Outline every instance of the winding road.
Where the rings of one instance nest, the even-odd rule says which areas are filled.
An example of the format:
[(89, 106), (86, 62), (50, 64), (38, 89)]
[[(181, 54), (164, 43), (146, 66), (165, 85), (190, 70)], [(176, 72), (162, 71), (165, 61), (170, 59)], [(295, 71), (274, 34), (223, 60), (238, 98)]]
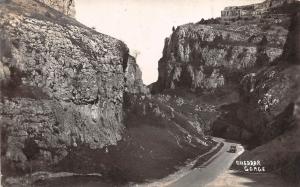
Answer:
[[(229, 168), (233, 162), (239, 155), (243, 153), (244, 149), (241, 145), (235, 143), (231, 143), (224, 141), (224, 145), (220, 151), (209, 160), (205, 163), (203, 164), (201, 168), (197, 168), (193, 170), (186, 175), (180, 178), (176, 181), (167, 186), (169, 187), (204, 187), (215, 179), (220, 175), (226, 172)], [(236, 153), (232, 153), (226, 152), (229, 150), (231, 145), (233, 145), (237, 146), (237, 151)]]
[[(219, 138), (214, 138), (214, 140), (218, 142), (218, 145), (208, 152), (200, 156), (175, 173), (168, 176), (168, 177), (158, 180), (142, 184), (132, 185), (128, 186), (143, 187), (204, 187), (208, 184), (215, 180), (217, 177), (226, 173), (233, 162), (238, 156), (244, 152), (244, 148), (240, 144), (227, 142), (226, 140)], [(220, 143), (224, 143), (224, 146), (211, 158), (200, 167), (192, 169), (197, 162), (197, 160), (206, 155), (211, 153), (217, 148)], [(228, 151), (232, 145), (237, 147), (236, 153), (229, 153)]]

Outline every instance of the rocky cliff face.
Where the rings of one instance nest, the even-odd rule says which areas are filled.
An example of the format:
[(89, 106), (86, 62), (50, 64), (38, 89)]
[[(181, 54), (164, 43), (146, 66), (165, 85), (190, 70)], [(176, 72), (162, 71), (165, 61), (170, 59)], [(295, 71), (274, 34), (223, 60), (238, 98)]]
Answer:
[[(299, 3), (290, 4), (282, 3), (266, 12), (259, 17), (241, 18), (231, 21), (219, 19), (203, 20), (196, 24), (188, 24), (177, 27), (170, 37), (165, 40), (163, 55), (159, 62), (159, 80), (151, 86), (152, 93), (166, 93), (171, 92), (177, 96), (183, 90), (196, 96), (198, 100), (212, 106), (215, 112), (220, 113), (217, 117), (213, 116), (208, 119), (203, 118), (213, 135), (238, 140), (250, 145), (249, 149), (258, 146), (253, 152), (247, 152), (241, 160), (251, 160), (260, 159), (271, 170), (280, 170), (284, 172), (284, 168), (289, 168), (298, 161), (299, 146), (297, 144), (300, 129), (295, 121), (294, 108), (299, 92), (299, 60), (298, 56), (299, 42)], [(273, 154), (269, 154), (269, 150), (274, 150)], [(190, 100), (189, 95), (183, 98)], [(291, 171), (293, 175), (298, 175)], [(207, 112), (206, 116), (210, 116)]]
[[(289, 109), (293, 99), (294, 87), (296, 79), (296, 70), (281, 64), (288, 64), (283, 57), (286, 52), (286, 45), (290, 31), (291, 17), (287, 15), (283, 16), (278, 13), (275, 15), (266, 14), (263, 18), (253, 18), (253, 20), (239, 20), (235, 22), (228, 23), (217, 20), (212, 24), (190, 24), (179, 26), (176, 30), (165, 42), (165, 46), (162, 57), (159, 62), (159, 77), (157, 82), (153, 86), (152, 92), (158, 92), (162, 90), (183, 88), (201, 96), (221, 97), (228, 98), (226, 102), (231, 112), (223, 117), (231, 121), (227, 124), (224, 124), (224, 119), (219, 120), (220, 125), (213, 125), (215, 132), (221, 132), (229, 135), (235, 139), (248, 139), (252, 136), (264, 137), (266, 141), (283, 132), (281, 131), (287, 127), (281, 126), (284, 122), (274, 121), (275, 117), (283, 114), (290, 113)], [(232, 121), (239, 121), (236, 127), (232, 127)], [(240, 102), (242, 104), (234, 105), (229, 104)], [(259, 117), (252, 120), (252, 116), (261, 116)], [(234, 133), (236, 137), (232, 136)]]
[(68, 154), (68, 149), (83, 144), (93, 149), (102, 147), (108, 144), (115, 144), (121, 139), (121, 135), (124, 128), (123, 122), (123, 96), (125, 89), (125, 68), (128, 58), (128, 49), (125, 44), (120, 41), (103, 34), (98, 33), (67, 17), (63, 16), (52, 10), (34, 1), (10, 1), (0, 6), (1, 44), (0, 74), (1, 80), (1, 127), (2, 135), (1, 147), (6, 147), (1, 151), (2, 164), (9, 164), (11, 170), (28, 169), (29, 161), (35, 167), (44, 167), (56, 163)]
[[(282, 131), (282, 133), (278, 133), (278, 136), (264, 144), (259, 146), (254, 149), (243, 154), (239, 159), (241, 160), (254, 159), (258, 159), (263, 161), (263, 163), (269, 171), (274, 171), (287, 179), (287, 181), (294, 183), (293, 185), (298, 186), (300, 185), (300, 179), (299, 181), (300, 171), (298, 166), (300, 159), (300, 152), (299, 139), (300, 135), (299, 116), (299, 99), (300, 91), (299, 87), (300, 83), (299, 74), (300, 70), (299, 65), (300, 60), (299, 55), (300, 49), (298, 45), (300, 30), (300, 14), (298, 13), (293, 17), (293, 21), (290, 30), (289, 38), (286, 49), (287, 53), (286, 58), (287, 60), (283, 67), (281, 65), (282, 71), (276, 73), (276, 79), (267, 79), (266, 87), (270, 87), (270, 91), (276, 91), (272, 94), (281, 101), (286, 101), (284, 102), (278, 102), (269, 108), (274, 108), (268, 111), (274, 116), (273, 122), (266, 124), (266, 128), (271, 128), (273, 126), (277, 127), (277, 131)], [(284, 107), (286, 107), (285, 111), (276, 116), (275, 110), (276, 111), (283, 111)], [(278, 126), (280, 123), (285, 125)], [(278, 103), (287, 103), (283, 105)]]
[(37, 0), (39, 1), (44, 4), (45, 4), (54, 9), (61, 12), (66, 15), (73, 17), (75, 17), (75, 0)]
[(143, 84), (142, 77), (142, 73), (139, 67), (136, 62), (135, 58), (131, 56), (129, 56), (127, 64), (125, 70), (125, 89), (126, 93), (131, 94), (145, 94), (145, 95), (149, 94), (149, 89)]
[[(90, 173), (100, 173), (107, 180), (112, 180), (118, 184), (131, 181), (142, 182), (150, 178), (161, 178), (174, 171), (187, 160), (205, 152), (215, 146), (216, 142), (204, 138), (202, 130), (203, 124), (198, 123), (196, 118), (187, 118), (176, 106), (182, 106), (180, 99), (174, 103), (163, 102), (160, 97), (150, 97), (148, 88), (143, 85), (141, 77), (141, 72), (133, 57), (128, 54), (128, 49), (123, 42), (88, 28), (69, 17), (36, 1), (11, 0), (0, 4), (0, 69), (1, 97), (0, 104), (1, 142), (1, 171), (4, 176), (8, 177), (40, 171)], [(31, 177), (39, 179), (39, 173), (22, 178), (18, 185), (30, 186)], [(15, 179), (6, 178), (3, 185), (8, 185), (14, 183)]]
[(221, 18), (225, 20), (230, 20), (234, 19), (245, 18), (260, 17), (264, 14), (267, 13), (273, 9), (284, 6), (291, 5), (295, 3), (295, 0), (267, 0), (261, 3), (243, 6), (238, 6), (226, 7), (221, 13)]
[(283, 26), (282, 21), (288, 24), (289, 20), (282, 18), (281, 23), (276, 24), (267, 28), (266, 22), (273, 20), (263, 20), (261, 24), (257, 23), (241, 25), (237, 24), (229, 25), (213, 24), (215, 25), (189, 24), (178, 27), (171, 37), (166, 39), (163, 55), (159, 62), (159, 71), (158, 88), (163, 89), (173, 88), (184, 86), (192, 90), (203, 89), (213, 89), (226, 86), (232, 82), (240, 81), (234, 75), (242, 79), (242, 75), (269, 64), (282, 55), (284, 45), (287, 39), (288, 32), (288, 28)]

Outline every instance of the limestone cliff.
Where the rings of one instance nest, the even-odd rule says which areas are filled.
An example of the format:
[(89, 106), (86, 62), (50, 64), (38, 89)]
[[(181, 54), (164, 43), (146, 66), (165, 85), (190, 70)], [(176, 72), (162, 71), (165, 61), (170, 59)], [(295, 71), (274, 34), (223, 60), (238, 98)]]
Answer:
[(126, 93), (133, 94), (149, 94), (149, 89), (143, 84), (142, 77), (142, 73), (139, 67), (136, 62), (135, 58), (131, 56), (129, 56), (127, 64), (125, 70), (125, 89)]
[(238, 6), (226, 7), (221, 13), (221, 18), (225, 20), (230, 20), (239, 18), (243, 18), (260, 17), (276, 8), (284, 6), (291, 5), (291, 6), (297, 1), (293, 0), (267, 0), (261, 3), (243, 6)]
[(215, 24), (210, 25), (194, 24), (190, 24), (179, 26), (176, 30), (165, 42), (165, 46), (162, 57), (159, 62), (159, 78), (157, 83), (158, 89), (163, 89), (174, 88), (183, 86), (193, 90), (202, 89), (214, 89), (238, 81), (234, 74), (241, 78), (246, 73), (270, 64), (282, 55), (284, 45), (287, 39), (288, 31), (288, 27), (284, 27), (284, 24), (289, 24), (289, 18), (282, 17), (278, 24), (271, 25), (275, 19), (268, 19), (262, 20), (262, 23), (236, 24), (229, 25)]
[(84, 144), (94, 149), (109, 144), (115, 144), (121, 139), (121, 135), (124, 128), (123, 122), (123, 96), (125, 89), (125, 68), (128, 58), (128, 49), (124, 43), (106, 35), (98, 33), (84, 26), (72, 19), (61, 15), (55, 11), (34, 1), (25, 1), (14, 0), (0, 4), (1, 46), (0, 72), (1, 82), (1, 123), (2, 135), (1, 148), (6, 147), (2, 152), (3, 164), (7, 164), (15, 169), (19, 167), (24, 170), (28, 169), (28, 163), (32, 161), (35, 167), (45, 167), (57, 162), (67, 155), (69, 147), (75, 147), (80, 144)]
[(75, 16), (75, 0), (37, 0), (49, 6), (54, 9), (59, 11), (65, 14), (66, 15), (73, 17)]
[[(162, 57), (159, 62), (159, 77), (157, 82), (153, 86), (152, 92), (156, 93), (168, 89), (179, 89), (183, 88), (201, 96), (222, 97), (227, 99), (226, 104), (230, 104), (238, 102), (242, 102), (240, 107), (231, 105), (230, 111), (237, 110), (237, 113), (228, 113), (227, 118), (237, 117), (239, 124), (235, 125), (245, 130), (237, 129), (230, 124), (224, 124), (224, 119), (221, 119), (219, 125), (213, 125), (215, 132), (221, 132), (227, 134), (235, 139), (248, 139), (250, 134), (260, 137), (259, 139), (269, 140), (280, 134), (285, 127), (281, 126), (283, 122), (277, 120), (275, 125), (274, 119), (280, 114), (284, 115), (284, 111), (289, 109), (289, 104), (293, 102), (294, 85), (296, 78), (295, 68), (289, 68), (285, 58), (287, 51), (287, 45), (290, 35), (291, 13), (282, 15), (279, 10), (276, 14), (266, 14), (261, 18), (254, 18), (251, 20), (240, 20), (228, 23), (218, 19), (212, 23), (206, 23), (188, 24), (177, 27), (170, 37), (165, 40), (165, 45)], [(268, 124), (269, 128), (259, 128)], [(258, 117), (252, 120), (252, 115)]]
[[(237, 16), (233, 19), (225, 19), (217, 18), (178, 26), (171, 36), (166, 39), (162, 57), (159, 61), (159, 76), (158, 81), (150, 86), (152, 93), (156, 94), (169, 93), (176, 96), (183, 95), (182, 92), (186, 92), (184, 99), (193, 102), (197, 101), (197, 106), (202, 109), (208, 106), (215, 110), (208, 111), (205, 116), (200, 116), (205, 122), (208, 128), (206, 132), (218, 136), (243, 142), (249, 146), (249, 150), (241, 159), (251, 160), (260, 159), (272, 171), (280, 171), (295, 178), (299, 175), (299, 171), (291, 172), (284, 172), (284, 168), (292, 168), (293, 163), (298, 163), (299, 148), (297, 144), (299, 133), (299, 125), (295, 121), (294, 108), (299, 92), (299, 20), (300, 2), (286, 1), (267, 1), (263, 3), (252, 7), (258, 7), (273, 2), (272, 7), (268, 7), (260, 16), (243, 17)], [(239, 10), (246, 7), (226, 8), (225, 10)], [(195, 108), (194, 116), (200, 112)], [(255, 147), (254, 152), (249, 151)], [(189, 94), (195, 95), (192, 98)]]
[(39, 2), (32, 0), (12, 0), (0, 3), (0, 74), (1, 93), (0, 108), (1, 138), (1, 171), (5, 178), (3, 185), (7, 186), (14, 185), (20, 175), (19, 186), (29, 186), (37, 179), (45, 180), (45, 175), (39, 176), (39, 171), (89, 173), (100, 173), (105, 180), (111, 180), (118, 185), (128, 182), (142, 182), (150, 178), (161, 178), (173, 172), (187, 160), (195, 157), (206, 152), (216, 145), (214, 141), (204, 138), (202, 130), (203, 125), (194, 118), (185, 117), (176, 106), (181, 106), (181, 100), (170, 106), (159, 97), (150, 97), (148, 88), (143, 85), (141, 72), (134, 58), (130, 55), (127, 47), (123, 42), (86, 27), (75, 20)]
[[(268, 171), (273, 171), (282, 176), (290, 182), (294, 183), (293, 185), (299, 186), (300, 182), (299, 178), (300, 174), (299, 166), (300, 156), (300, 151), (299, 140), (300, 135), (299, 108), (300, 82), (299, 75), (300, 69), (299, 64), (300, 60), (299, 55), (300, 49), (297, 41), (300, 39), (300, 14), (298, 13), (293, 18), (286, 50), (287, 51), (286, 60), (287, 60), (285, 64), (280, 66), (281, 70), (277, 67), (274, 74), (274, 78), (270, 78), (260, 77), (259, 83), (257, 87), (261, 90), (262, 86), (261, 84), (264, 83), (264, 87), (267, 87), (268, 93), (267, 97), (270, 102), (266, 102), (262, 100), (258, 100), (266, 107), (272, 121), (265, 124), (265, 126), (260, 128), (272, 129), (278, 132), (270, 132), (278, 135), (266, 143), (259, 146), (254, 149), (243, 154), (239, 159), (244, 160), (250, 159), (257, 160), (257, 159), (262, 160)], [(252, 119), (260, 119), (258, 113), (252, 113), (248, 111), (250, 115), (257, 115), (257, 117)], [(271, 101), (275, 99), (280, 102)], [(269, 71), (273, 72), (272, 67)]]

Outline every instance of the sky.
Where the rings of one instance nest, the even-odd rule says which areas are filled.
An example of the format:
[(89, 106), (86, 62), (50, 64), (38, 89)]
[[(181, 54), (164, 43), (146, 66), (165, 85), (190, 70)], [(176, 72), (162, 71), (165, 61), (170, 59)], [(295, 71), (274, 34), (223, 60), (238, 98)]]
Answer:
[(76, 19), (82, 23), (90, 27), (94, 27), (97, 31), (111, 36), (121, 40), (126, 43), (129, 48), (132, 55), (137, 54), (137, 62), (143, 73), (143, 81), (147, 85), (156, 81), (158, 77), (158, 60), (162, 57), (162, 53), (164, 44), (164, 39), (172, 34), (172, 27), (192, 22), (195, 23), (199, 21), (203, 18), (220, 17), (222, 9), (227, 6), (243, 5), (261, 2), (263, 0), (76, 0)]

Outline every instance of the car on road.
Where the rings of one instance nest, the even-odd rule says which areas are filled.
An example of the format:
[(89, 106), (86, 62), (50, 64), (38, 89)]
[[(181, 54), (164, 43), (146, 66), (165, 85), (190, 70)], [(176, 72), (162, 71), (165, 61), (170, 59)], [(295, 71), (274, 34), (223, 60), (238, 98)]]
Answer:
[(237, 151), (237, 150), (236, 146), (233, 145), (229, 147), (231, 148), (227, 151), (231, 153), (236, 153)]

